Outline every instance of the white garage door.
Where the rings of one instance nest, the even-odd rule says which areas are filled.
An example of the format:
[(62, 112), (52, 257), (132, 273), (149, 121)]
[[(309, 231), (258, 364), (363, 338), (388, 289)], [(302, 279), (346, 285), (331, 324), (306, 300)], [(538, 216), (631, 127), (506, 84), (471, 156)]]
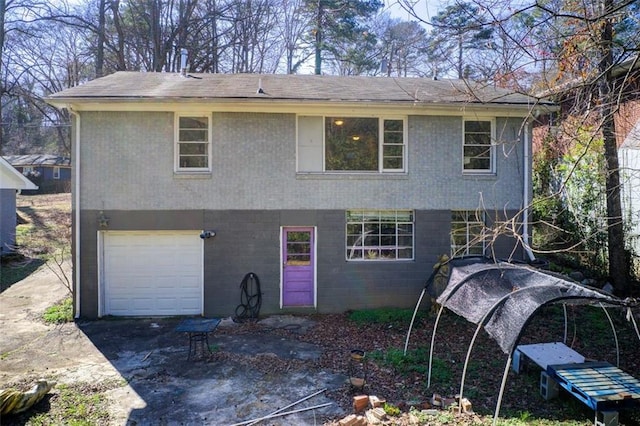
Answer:
[(103, 237), (103, 256), (104, 314), (120, 316), (192, 315), (202, 314), (203, 274), (203, 244), (196, 231), (171, 233), (159, 232), (104, 232)]

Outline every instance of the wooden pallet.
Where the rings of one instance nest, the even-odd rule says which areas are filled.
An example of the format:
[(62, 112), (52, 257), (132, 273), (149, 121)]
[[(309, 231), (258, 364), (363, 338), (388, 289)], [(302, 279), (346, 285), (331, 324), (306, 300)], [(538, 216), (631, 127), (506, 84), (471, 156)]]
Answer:
[(551, 365), (547, 366), (547, 374), (564, 389), (595, 411), (608, 411), (640, 404), (640, 381), (616, 367), (606, 362), (587, 362), (579, 364), (571, 364)]

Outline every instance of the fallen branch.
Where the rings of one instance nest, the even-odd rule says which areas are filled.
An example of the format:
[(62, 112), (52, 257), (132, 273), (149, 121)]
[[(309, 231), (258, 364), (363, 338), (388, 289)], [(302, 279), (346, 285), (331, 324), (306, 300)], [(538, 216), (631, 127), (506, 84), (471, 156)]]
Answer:
[(260, 422), (260, 421), (283, 411), (315, 396), (326, 391), (326, 387), (316, 392), (294, 402), (286, 406), (280, 408), (276, 410), (269, 414), (265, 417), (253, 420), (249, 420), (232, 426), (241, 425), (245, 425), (250, 426)]
[(266, 420), (277, 417), (280, 417), (305, 411), (322, 408), (335, 404), (332, 402), (328, 402), (330, 403), (326, 403), (304, 408), (294, 410), (265, 416), (257, 419), (250, 420), (232, 425), (233, 426), (239, 426), (251, 424), (255, 424), (261, 421)]

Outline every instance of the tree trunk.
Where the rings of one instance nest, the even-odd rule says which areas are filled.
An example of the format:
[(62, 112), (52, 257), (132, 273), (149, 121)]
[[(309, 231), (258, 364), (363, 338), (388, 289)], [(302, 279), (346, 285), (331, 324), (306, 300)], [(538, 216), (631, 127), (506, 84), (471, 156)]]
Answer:
[[(5, 81), (2, 77), (4, 74), (4, 70), (2, 69), (4, 48), (5, 22), (6, 3), (5, 0), (0, 0), (0, 99), (2, 99), (5, 92)], [(4, 103), (0, 101), (0, 156), (3, 152), (4, 138), (4, 126), (2, 123), (2, 107)]]
[(322, 21), (323, 17), (323, 7), (322, 0), (318, 0), (318, 5), (316, 26), (315, 43), (315, 74), (320, 76), (321, 72), (321, 58), (322, 46), (321, 48), (322, 40), (322, 30), (323, 25)]
[[(609, 273), (617, 294), (625, 297), (629, 292), (629, 270), (626, 258), (622, 209), (621, 204), (618, 153), (615, 132), (614, 113), (615, 97), (611, 90), (610, 71), (613, 63), (612, 52), (613, 29), (610, 19), (603, 23), (600, 43), (600, 55), (598, 89), (600, 111), (602, 123), (602, 131), (607, 169), (606, 174), (606, 198), (608, 234), (608, 251)], [(605, 14), (613, 9), (613, 0), (603, 0)]]
[(98, 3), (99, 10), (98, 21), (98, 25), (97, 44), (96, 55), (95, 70), (96, 78), (102, 77), (104, 74), (104, 55), (105, 33), (106, 30), (105, 27), (106, 0), (99, 0)]

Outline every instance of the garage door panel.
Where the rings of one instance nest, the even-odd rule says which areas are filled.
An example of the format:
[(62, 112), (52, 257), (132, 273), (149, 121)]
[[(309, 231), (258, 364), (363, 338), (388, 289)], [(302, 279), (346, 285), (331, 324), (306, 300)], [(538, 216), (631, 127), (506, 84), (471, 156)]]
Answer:
[(139, 316), (172, 315), (196, 315), (202, 313), (202, 243), (197, 233), (139, 233), (129, 232), (113, 233), (109, 232), (104, 234), (104, 274), (105, 314), (112, 315)]

